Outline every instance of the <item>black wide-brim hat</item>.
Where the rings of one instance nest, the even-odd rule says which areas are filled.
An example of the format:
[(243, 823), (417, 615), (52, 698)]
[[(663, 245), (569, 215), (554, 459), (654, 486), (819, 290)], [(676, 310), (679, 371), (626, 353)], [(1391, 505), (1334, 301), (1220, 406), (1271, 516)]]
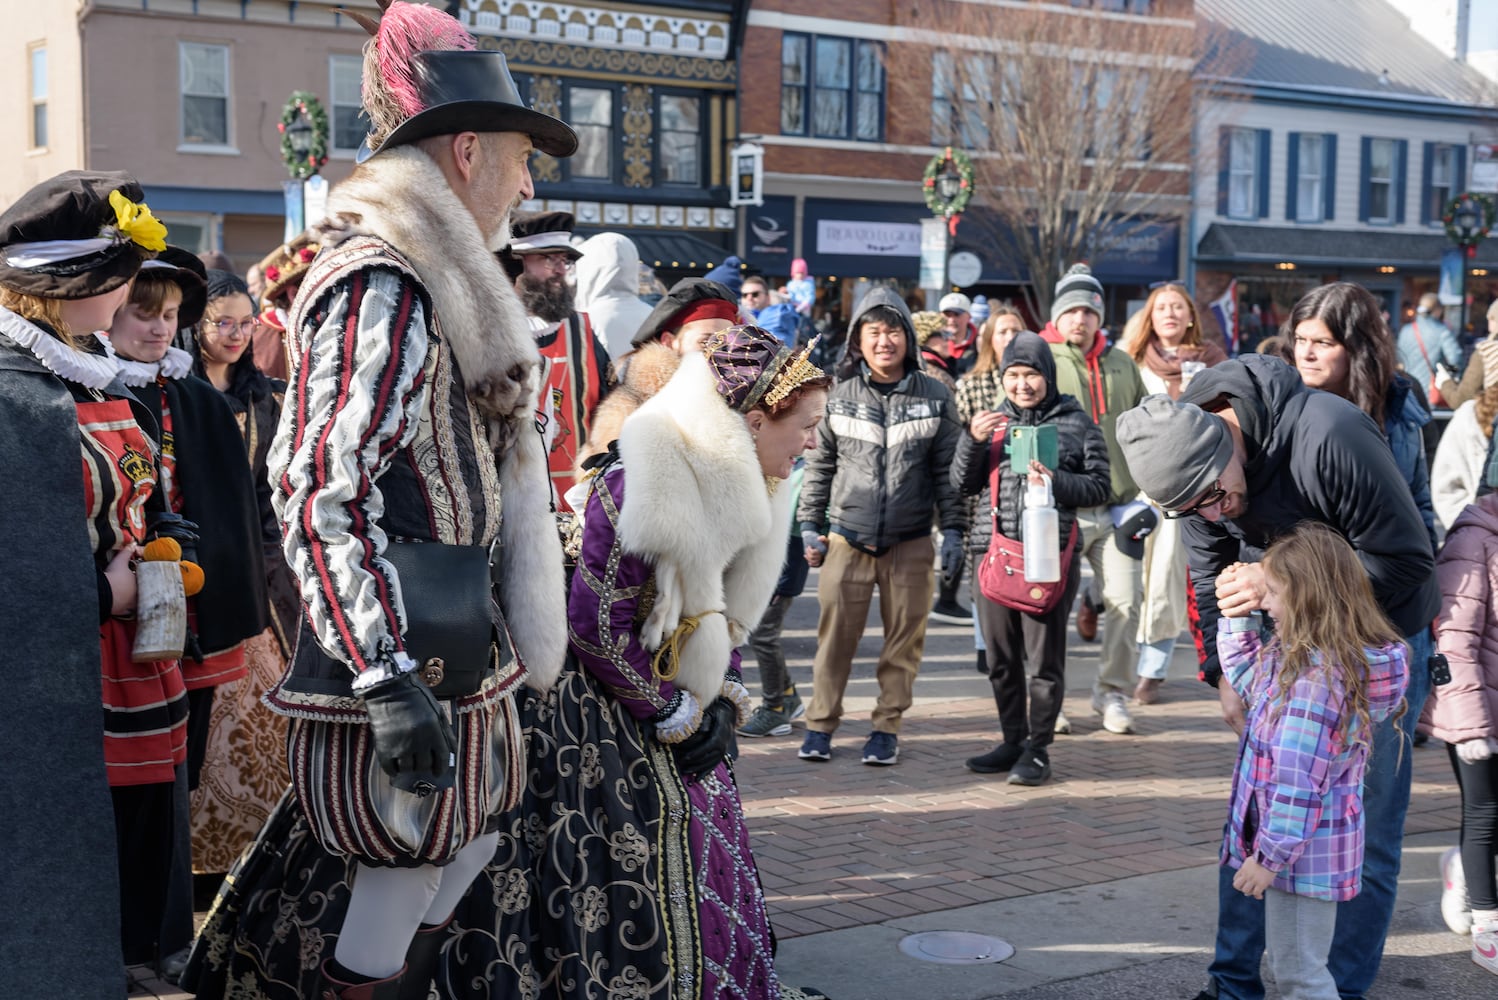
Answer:
[(88, 298), (113, 291), (130, 280), (150, 253), (125, 236), (97, 249), (53, 262), (19, 266), (11, 261), (21, 258), (19, 245), (98, 239), (117, 218), (108, 198), (116, 190), (134, 204), (144, 202), (143, 189), (125, 172), (68, 171), (34, 186), (0, 216), (0, 287), (39, 298), (73, 300)]
[(160, 252), (155, 260), (143, 266), (143, 270), (162, 275), (177, 284), (183, 294), (178, 313), (178, 328), (183, 329), (196, 326), (203, 317), (207, 304), (206, 267), (196, 255), (176, 246), (168, 245), (166, 249)]
[(700, 277), (690, 277), (679, 280), (656, 305), (631, 340), (632, 346), (639, 347), (652, 340), (658, 339), (664, 332), (674, 329), (676, 317), (690, 307), (703, 300), (712, 299), (722, 300), (737, 309), (738, 301), (732, 292), (721, 283)]
[(493, 50), (433, 50), (416, 53), (410, 63), (412, 78), (424, 109), (396, 127), (370, 155), (429, 137), (464, 132), (518, 132), (528, 135), (536, 149), (555, 157), (569, 157), (577, 150), (578, 138), (573, 129), (561, 120), (526, 107), (511, 75), (504, 54)]

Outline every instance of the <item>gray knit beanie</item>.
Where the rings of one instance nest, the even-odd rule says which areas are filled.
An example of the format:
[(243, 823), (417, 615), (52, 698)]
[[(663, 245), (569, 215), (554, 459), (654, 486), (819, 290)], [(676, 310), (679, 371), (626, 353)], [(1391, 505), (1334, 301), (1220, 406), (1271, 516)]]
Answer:
[(1233, 453), (1232, 438), (1223, 420), (1193, 404), (1177, 403), (1164, 393), (1147, 396), (1138, 406), (1119, 415), (1116, 426), (1116, 435), (1132, 477), (1143, 492), (1154, 502), (1167, 510), (1179, 509), (1207, 492), (1228, 467)]
[(1087, 265), (1078, 263), (1071, 266), (1056, 286), (1050, 312), (1050, 319), (1053, 324), (1066, 312), (1077, 307), (1084, 307), (1093, 311), (1102, 322), (1104, 315), (1103, 289), (1099, 281), (1095, 278)]

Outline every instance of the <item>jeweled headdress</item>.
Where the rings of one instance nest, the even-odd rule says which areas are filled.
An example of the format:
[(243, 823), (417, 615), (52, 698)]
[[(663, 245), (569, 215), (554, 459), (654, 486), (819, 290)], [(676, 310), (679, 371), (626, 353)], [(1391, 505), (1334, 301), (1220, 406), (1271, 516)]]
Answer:
[(745, 414), (760, 405), (770, 410), (802, 385), (827, 378), (825, 372), (808, 359), (819, 338), (815, 338), (803, 349), (798, 351), (786, 346), (770, 332), (756, 326), (739, 325), (711, 334), (703, 344), (702, 349), (720, 394), (733, 409)]

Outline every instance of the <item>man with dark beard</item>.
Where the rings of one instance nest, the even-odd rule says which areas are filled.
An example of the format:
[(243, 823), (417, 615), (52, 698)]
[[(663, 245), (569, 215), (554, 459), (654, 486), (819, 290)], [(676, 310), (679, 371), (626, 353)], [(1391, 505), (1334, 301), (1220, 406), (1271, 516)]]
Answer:
[(538, 413), (548, 449), (551, 477), (559, 510), (568, 510), (565, 494), (575, 481), (573, 471), (579, 449), (588, 436), (593, 412), (605, 391), (608, 362), (607, 348), (594, 332), (586, 314), (576, 312), (574, 291), (567, 279), (573, 264), (582, 254), (570, 243), (574, 216), (566, 212), (542, 212), (515, 216), (512, 242), (500, 256), (512, 278), (530, 320), (530, 328), (542, 357), (543, 398)]

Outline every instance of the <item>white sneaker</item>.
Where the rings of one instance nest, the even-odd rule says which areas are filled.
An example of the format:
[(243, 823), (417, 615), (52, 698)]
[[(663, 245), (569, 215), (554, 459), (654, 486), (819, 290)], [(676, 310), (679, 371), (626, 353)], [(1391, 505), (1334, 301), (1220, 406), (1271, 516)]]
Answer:
[(1472, 932), (1472, 916), (1467, 900), (1467, 890), (1458, 847), (1451, 847), (1440, 858), (1440, 868), (1443, 884), (1440, 903), (1441, 913), (1446, 924), (1452, 932), (1464, 936)]
[(1124, 696), (1120, 691), (1109, 690), (1100, 694), (1094, 693), (1092, 700), (1092, 706), (1095, 713), (1102, 715), (1104, 730), (1116, 734), (1128, 734), (1133, 732), (1133, 720), (1128, 710)]
[(1072, 726), (1064, 712), (1058, 712), (1054, 730), (1056, 734), (1068, 735), (1072, 733)]
[(1498, 975), (1498, 929), (1479, 931), (1473, 934), (1472, 958), (1475, 963), (1493, 974)]

